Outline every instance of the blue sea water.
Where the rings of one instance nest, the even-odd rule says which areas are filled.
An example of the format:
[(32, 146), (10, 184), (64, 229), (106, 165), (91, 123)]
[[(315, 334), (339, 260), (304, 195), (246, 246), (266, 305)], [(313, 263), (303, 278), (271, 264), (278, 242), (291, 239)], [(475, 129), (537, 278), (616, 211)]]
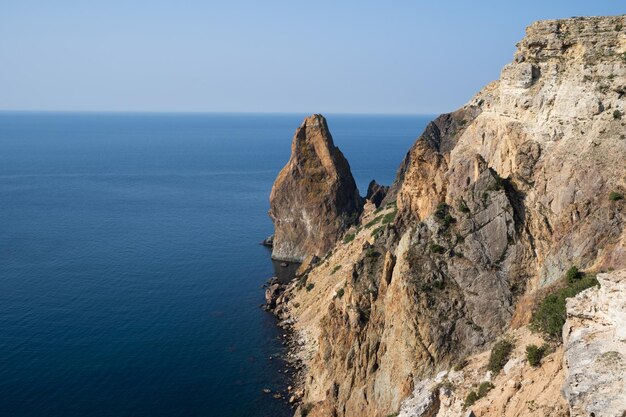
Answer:
[[(255, 417), (291, 415), (290, 407), (262, 392), (264, 387), (283, 392), (289, 382), (279, 358), (284, 349), (274, 317), (259, 307), (263, 300), (262, 285), (273, 273), (268, 250), (257, 243), (273, 231), (267, 214), (269, 193), (275, 176), (289, 158), (291, 137), (304, 115), (184, 114), (105, 114), (0, 112), (0, 416), (118, 416), (216, 416)], [(362, 195), (372, 177), (387, 185), (392, 181), (399, 163), (430, 117), (420, 116), (363, 116), (329, 115), (327, 119), (336, 143), (348, 158)]]

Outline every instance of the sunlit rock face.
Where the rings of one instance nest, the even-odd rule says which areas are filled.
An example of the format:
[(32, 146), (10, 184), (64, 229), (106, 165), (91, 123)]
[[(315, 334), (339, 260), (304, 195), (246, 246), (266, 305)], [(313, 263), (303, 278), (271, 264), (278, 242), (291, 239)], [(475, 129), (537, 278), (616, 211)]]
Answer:
[(361, 207), (361, 199), (349, 165), (342, 153), (335, 145), (324, 117), (316, 114), (306, 118), (293, 137), (291, 157), (289, 161), (279, 174), (272, 188), (270, 199), (270, 214), (275, 226), (272, 257), (276, 259), (302, 261), (308, 256), (322, 256), (340, 239), (347, 228), (357, 220)]
[(563, 331), (564, 341), (566, 378), (564, 392), (570, 406), (570, 415), (574, 417), (594, 415), (598, 417), (609, 416), (623, 416), (626, 411), (626, 269), (615, 272), (597, 275), (599, 287), (587, 290), (567, 302), (567, 321)]
[[(379, 209), (367, 203), (358, 226), (349, 229), (346, 241), (338, 241), (327, 257), (304, 276), (310, 291), (295, 283), (287, 290), (293, 327), (307, 342), (302, 355), (307, 366), (303, 399), (310, 416), (386, 416), (398, 412), (403, 400), (419, 387), (419, 382), (457, 364), (466, 356), (485, 351), (517, 321), (518, 326), (528, 322), (530, 306), (540, 290), (555, 282), (573, 265), (590, 273), (626, 267), (625, 200), (609, 197), (626, 193), (626, 20), (625, 16), (566, 19), (533, 23), (520, 43), (513, 62), (504, 68), (500, 79), (488, 85), (459, 110), (440, 116), (428, 125), (400, 165), (396, 179)], [(429, 408), (427, 415), (437, 415), (438, 410)]]

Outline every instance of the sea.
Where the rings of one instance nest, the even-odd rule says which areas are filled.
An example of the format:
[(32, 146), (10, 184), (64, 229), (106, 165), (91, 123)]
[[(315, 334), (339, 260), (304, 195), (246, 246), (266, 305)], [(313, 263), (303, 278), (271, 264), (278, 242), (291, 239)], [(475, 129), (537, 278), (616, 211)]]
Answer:
[[(285, 394), (291, 375), (285, 371), (283, 336), (273, 315), (259, 308), (264, 300), (263, 285), (274, 273), (269, 250), (258, 244), (274, 230), (268, 216), (269, 194), (276, 175), (289, 159), (291, 139), (304, 114), (62, 113), (0, 112), (0, 417), (99, 417), (158, 416), (281, 417), (294, 413), (285, 401), (272, 398), (275, 393)], [(335, 143), (348, 159), (362, 196), (370, 180), (390, 185), (402, 159), (432, 116), (416, 115), (331, 115), (326, 115)]]

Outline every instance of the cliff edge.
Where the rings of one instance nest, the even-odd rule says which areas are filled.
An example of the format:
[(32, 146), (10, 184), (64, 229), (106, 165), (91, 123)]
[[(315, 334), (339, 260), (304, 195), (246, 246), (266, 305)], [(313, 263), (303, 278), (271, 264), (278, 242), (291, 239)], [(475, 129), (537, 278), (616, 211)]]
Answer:
[[(295, 234), (284, 233), (285, 248), (320, 245), (298, 253), (316, 253), (323, 258), (287, 287), (280, 310), (304, 343), (299, 354), (306, 367), (300, 416), (387, 416), (399, 412), (404, 416), (462, 416), (468, 406), (460, 396), (484, 386), (492, 390), (476, 400), (474, 409), (479, 416), (567, 416), (566, 400), (553, 401), (564, 381), (563, 348), (559, 341), (544, 336), (551, 352), (537, 370), (524, 362), (524, 347), (515, 344), (535, 340), (528, 333), (528, 323), (546, 293), (561, 285), (564, 274), (574, 265), (589, 274), (626, 268), (626, 240), (624, 211), (626, 182), (626, 16), (563, 19), (537, 22), (529, 27), (511, 63), (503, 68), (500, 79), (489, 84), (461, 109), (438, 117), (427, 126), (401, 163), (396, 180), (379, 208), (366, 204), (356, 225), (333, 226), (327, 240), (305, 243)], [(503, 337), (512, 339), (514, 348), (502, 373), (487, 373), (485, 356)], [(353, 201), (353, 191), (342, 197), (331, 195), (331, 201)], [(290, 199), (296, 212), (307, 205)], [(447, 388), (436, 376), (449, 375)], [(468, 357), (472, 366), (463, 371)], [(331, 219), (340, 210), (331, 209)]]

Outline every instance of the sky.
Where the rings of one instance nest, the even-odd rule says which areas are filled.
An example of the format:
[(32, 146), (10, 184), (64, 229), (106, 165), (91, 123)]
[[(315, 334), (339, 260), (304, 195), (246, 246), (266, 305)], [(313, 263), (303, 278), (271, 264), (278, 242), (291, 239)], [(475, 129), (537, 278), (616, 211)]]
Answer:
[(536, 20), (592, 15), (626, 14), (626, 0), (507, 0), (421, 1), (319, 0), (315, 1), (107, 0), (0, 0), (0, 110), (76, 111), (267, 112), (318, 113), (387, 113), (432, 114), (451, 111), (465, 103), (488, 82), (498, 78), (501, 68), (512, 59), (516, 43), (523, 37), (525, 27)]

